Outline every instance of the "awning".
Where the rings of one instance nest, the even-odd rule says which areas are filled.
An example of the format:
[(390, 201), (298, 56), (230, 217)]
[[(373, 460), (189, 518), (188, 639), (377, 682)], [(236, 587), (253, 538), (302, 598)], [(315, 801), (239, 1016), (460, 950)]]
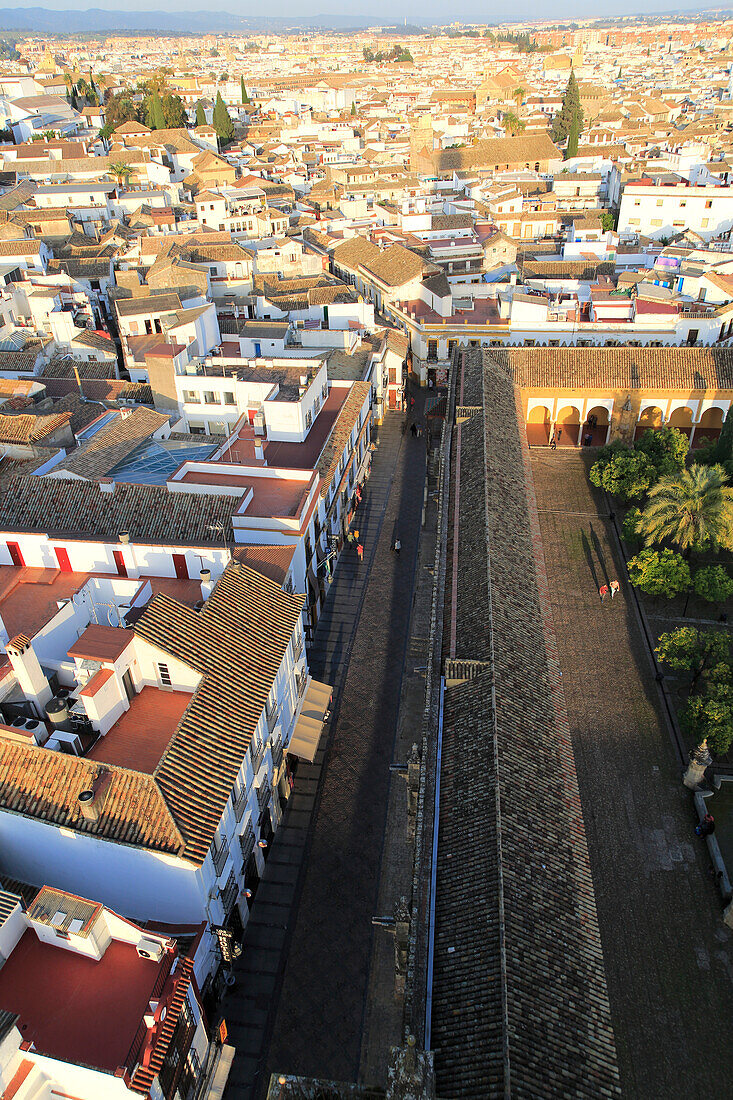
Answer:
[(308, 687), (287, 751), (312, 764), (320, 739), (326, 712), (329, 707), (332, 691), (330, 686), (311, 679)]

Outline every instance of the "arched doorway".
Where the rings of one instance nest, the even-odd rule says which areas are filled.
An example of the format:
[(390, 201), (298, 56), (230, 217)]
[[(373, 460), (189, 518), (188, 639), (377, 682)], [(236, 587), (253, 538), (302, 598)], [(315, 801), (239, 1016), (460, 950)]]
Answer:
[(580, 427), (580, 415), (578, 409), (573, 406), (564, 406), (558, 413), (555, 426), (555, 437), (559, 446), (578, 446)]
[(647, 429), (660, 429), (663, 425), (663, 417), (662, 410), (658, 407), (653, 406), (645, 408), (639, 419), (635, 433), (635, 440), (640, 438)]
[(723, 411), (715, 406), (704, 411), (696, 428), (694, 439), (692, 444), (693, 448), (704, 446), (712, 442), (716, 442), (720, 434), (723, 422)]
[(595, 406), (588, 410), (585, 424), (583, 428), (583, 438), (582, 442), (585, 444), (587, 437), (590, 436), (590, 442), (586, 445), (593, 446), (603, 446), (607, 441), (609, 422), (609, 411), (603, 406)]
[(688, 407), (681, 407), (673, 410), (668, 420), (668, 426), (673, 427), (677, 429), (690, 438), (693, 430), (693, 411)]
[(551, 418), (549, 409), (543, 405), (537, 405), (530, 410), (527, 419), (526, 429), (527, 437), (530, 446), (540, 446), (547, 445), (549, 441)]

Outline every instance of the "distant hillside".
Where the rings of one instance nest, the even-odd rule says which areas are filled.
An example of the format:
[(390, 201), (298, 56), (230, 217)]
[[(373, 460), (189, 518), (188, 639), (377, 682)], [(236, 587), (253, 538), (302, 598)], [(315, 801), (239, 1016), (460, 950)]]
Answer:
[(98, 9), (57, 11), (39, 7), (29, 8), (0, 8), (0, 31), (45, 32), (51, 34), (134, 32), (198, 33), (225, 32), (277, 33), (293, 29), (299, 30), (314, 29), (351, 30), (375, 24), (375, 20), (366, 16), (352, 16), (312, 15), (296, 18), (243, 17), (224, 11), (183, 12), (106, 10)]

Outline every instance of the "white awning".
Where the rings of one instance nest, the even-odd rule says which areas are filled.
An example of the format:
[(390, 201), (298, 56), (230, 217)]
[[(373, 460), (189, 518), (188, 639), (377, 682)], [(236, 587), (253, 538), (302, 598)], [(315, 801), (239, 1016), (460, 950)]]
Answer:
[(312, 764), (319, 744), (326, 712), (329, 707), (332, 691), (330, 686), (311, 679), (291, 739), (286, 751)]

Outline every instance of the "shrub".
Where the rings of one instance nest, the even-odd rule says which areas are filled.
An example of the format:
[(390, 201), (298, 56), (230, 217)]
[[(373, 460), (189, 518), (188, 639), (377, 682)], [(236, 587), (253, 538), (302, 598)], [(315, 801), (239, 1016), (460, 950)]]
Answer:
[(720, 756), (727, 752), (733, 741), (733, 711), (728, 703), (711, 697), (696, 695), (689, 697), (680, 714), (680, 721), (682, 726), (694, 740), (697, 745), (706, 740), (711, 753)]
[(689, 439), (684, 433), (673, 427), (664, 427), (657, 429), (647, 429), (634, 444), (635, 450), (644, 453), (653, 464), (659, 477), (669, 476), (679, 473), (684, 467), (689, 448)]
[(625, 542), (632, 545), (638, 545), (642, 542), (642, 537), (638, 530), (638, 524), (641, 517), (641, 513), (639, 507), (633, 507), (627, 512), (622, 525), (622, 536)]
[(704, 600), (713, 603), (723, 603), (733, 595), (733, 580), (722, 565), (712, 565), (698, 569), (694, 575), (693, 585), (695, 593)]
[(637, 499), (644, 495), (655, 481), (657, 476), (655, 467), (645, 454), (629, 450), (616, 452), (607, 463), (601, 457), (590, 470), (590, 479), (593, 484), (606, 490), (623, 501)]
[(645, 549), (628, 561), (628, 573), (631, 584), (652, 596), (663, 596), (670, 598), (689, 589), (691, 582), (690, 567), (681, 555), (669, 549), (658, 550)]

